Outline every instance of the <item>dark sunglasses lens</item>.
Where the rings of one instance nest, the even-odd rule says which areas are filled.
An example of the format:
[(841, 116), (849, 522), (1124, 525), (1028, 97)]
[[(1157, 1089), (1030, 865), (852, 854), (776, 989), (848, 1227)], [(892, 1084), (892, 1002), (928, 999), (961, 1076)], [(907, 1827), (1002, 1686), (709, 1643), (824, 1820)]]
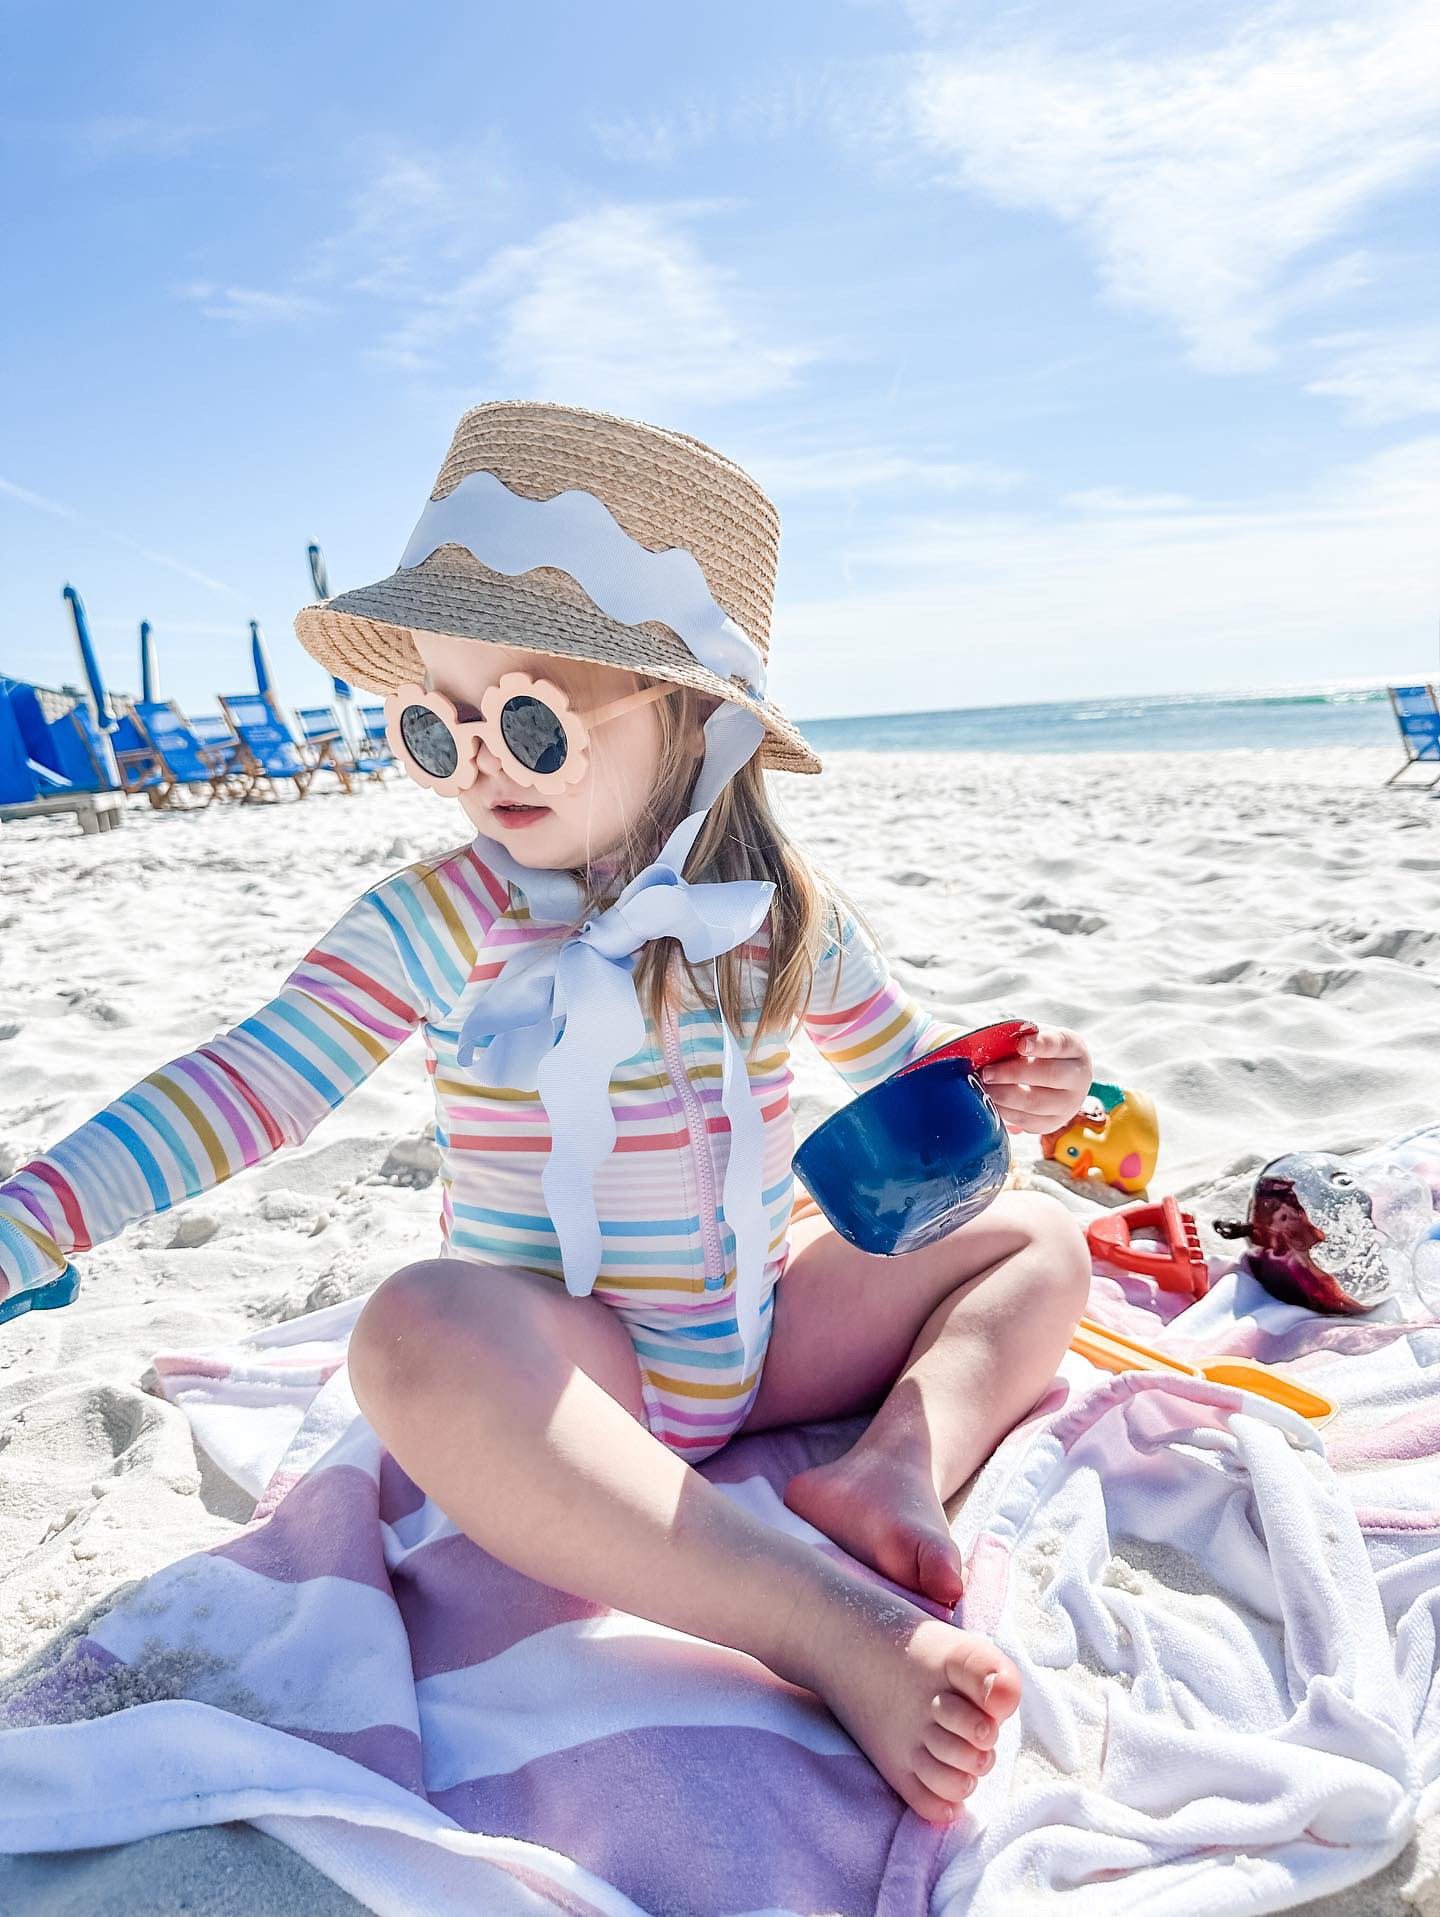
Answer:
[(403, 709), (400, 719), (400, 733), (406, 748), (423, 771), (435, 778), (449, 778), (458, 766), (458, 753), (455, 741), (444, 721), (434, 711), (419, 705), (410, 705)]
[(568, 753), (568, 744), (564, 728), (558, 716), (539, 700), (527, 695), (513, 698), (506, 702), (500, 716), (500, 729), (505, 745), (517, 761), (528, 770), (543, 775), (559, 771), (565, 763)]

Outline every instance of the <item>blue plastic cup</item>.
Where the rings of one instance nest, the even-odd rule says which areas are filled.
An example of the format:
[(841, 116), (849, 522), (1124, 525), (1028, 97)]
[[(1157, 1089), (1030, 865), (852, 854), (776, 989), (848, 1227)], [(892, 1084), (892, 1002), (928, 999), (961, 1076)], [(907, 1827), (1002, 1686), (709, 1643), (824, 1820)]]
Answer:
[(984, 1211), (1003, 1187), (1011, 1162), (1008, 1134), (970, 1058), (948, 1048), (932, 1060), (909, 1065), (850, 1103), (818, 1127), (797, 1151), (792, 1167), (838, 1233), (866, 1253), (885, 1256), (901, 1255), (937, 1242)]

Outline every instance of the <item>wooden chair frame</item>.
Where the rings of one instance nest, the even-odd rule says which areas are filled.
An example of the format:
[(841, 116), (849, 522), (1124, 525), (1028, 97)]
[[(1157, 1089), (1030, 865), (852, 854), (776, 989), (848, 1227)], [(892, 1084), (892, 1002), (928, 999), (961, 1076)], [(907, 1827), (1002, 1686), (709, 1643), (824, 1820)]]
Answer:
[[(347, 795), (354, 793), (353, 776), (357, 769), (351, 752), (333, 708), (310, 708), (297, 710), (303, 736), (296, 744), (302, 756), (308, 758), (315, 774), (325, 769), (333, 772)], [(312, 734), (307, 727), (305, 716), (306, 712), (328, 714), (331, 730)]]

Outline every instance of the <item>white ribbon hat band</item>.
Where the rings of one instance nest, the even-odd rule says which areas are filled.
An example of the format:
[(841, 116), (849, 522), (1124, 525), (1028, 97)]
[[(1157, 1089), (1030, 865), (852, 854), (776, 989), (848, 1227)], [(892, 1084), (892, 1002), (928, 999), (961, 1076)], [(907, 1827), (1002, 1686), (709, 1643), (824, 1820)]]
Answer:
[(681, 547), (654, 553), (630, 536), (596, 495), (575, 488), (539, 502), (513, 492), (491, 472), (477, 471), (467, 474), (447, 496), (429, 501), (399, 562), (402, 569), (413, 568), (444, 545), (459, 545), (488, 568), (511, 577), (545, 566), (561, 570), (575, 580), (603, 613), (626, 626), (657, 620), (677, 634), (700, 664), (763, 699), (767, 669), (757, 646), (714, 599), (697, 559)]

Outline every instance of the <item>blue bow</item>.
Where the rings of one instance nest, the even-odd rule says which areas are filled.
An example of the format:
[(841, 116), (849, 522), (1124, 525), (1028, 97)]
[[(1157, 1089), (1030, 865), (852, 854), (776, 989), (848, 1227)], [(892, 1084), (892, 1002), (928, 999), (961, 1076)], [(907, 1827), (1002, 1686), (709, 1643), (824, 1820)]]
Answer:
[[(616, 1129), (609, 1088), (615, 1069), (645, 1043), (645, 1023), (633, 980), (636, 956), (652, 938), (674, 937), (692, 965), (709, 963), (755, 936), (768, 914), (775, 887), (759, 880), (690, 884), (681, 870), (716, 793), (754, 751), (764, 730), (748, 713), (731, 704), (720, 708), (707, 724), (707, 758), (694, 796), (697, 807), (672, 834), (658, 858), (627, 885), (616, 902), (529, 964), (495, 979), (465, 1018), (459, 1034), (458, 1060), (468, 1066), (481, 1040), (488, 1040), (487, 1075), (492, 1082), (537, 1089), (551, 1127), (552, 1147), (541, 1185), (560, 1245), (567, 1289), (574, 1295), (589, 1295), (601, 1264), (602, 1242), (593, 1191), (594, 1175), (614, 1149)], [(748, 1373), (760, 1349), (762, 1285), (770, 1235), (763, 1205), (763, 1119), (750, 1089), (743, 1049), (723, 1017), (722, 1108), (730, 1125), (730, 1149), (723, 1189), (724, 1215), (735, 1237), (737, 1327)], [(482, 838), (477, 843), (486, 865), (524, 892), (534, 919), (573, 925), (579, 892), (568, 875), (519, 867), (504, 848)]]

